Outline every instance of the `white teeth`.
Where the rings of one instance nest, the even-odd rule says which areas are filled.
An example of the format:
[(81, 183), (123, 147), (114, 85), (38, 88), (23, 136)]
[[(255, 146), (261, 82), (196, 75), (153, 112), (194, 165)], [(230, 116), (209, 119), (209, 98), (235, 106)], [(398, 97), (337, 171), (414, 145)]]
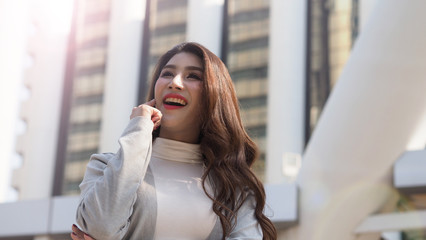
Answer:
[(167, 98), (166, 97), (165, 102), (172, 102), (180, 104), (184, 106), (186, 105), (186, 102), (184, 100), (176, 98)]

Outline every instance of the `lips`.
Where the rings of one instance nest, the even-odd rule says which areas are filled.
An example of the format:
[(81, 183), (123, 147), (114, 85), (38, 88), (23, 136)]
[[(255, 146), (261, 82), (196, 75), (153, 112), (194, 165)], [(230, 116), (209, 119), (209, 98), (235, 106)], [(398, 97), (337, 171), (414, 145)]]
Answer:
[(172, 110), (173, 109), (177, 109), (185, 107), (187, 104), (187, 99), (182, 96), (178, 94), (175, 94), (172, 93), (165, 95), (163, 99), (163, 104), (164, 108)]

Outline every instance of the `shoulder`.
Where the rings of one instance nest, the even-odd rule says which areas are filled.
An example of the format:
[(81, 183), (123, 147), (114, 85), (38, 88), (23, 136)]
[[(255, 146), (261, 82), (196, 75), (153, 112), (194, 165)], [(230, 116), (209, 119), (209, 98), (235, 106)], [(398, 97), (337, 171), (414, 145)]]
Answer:
[(254, 214), (254, 213), (256, 206), (256, 199), (255, 194), (251, 191), (244, 191), (244, 198), (245, 198), (241, 206), (238, 210), (237, 214), (238, 216), (246, 214)]
[(262, 230), (255, 215), (256, 201), (254, 194), (249, 192), (246, 197), (240, 208), (238, 209), (236, 219), (236, 223), (235, 227), (231, 233), (229, 239), (247, 239), (253, 240), (262, 239), (263, 235)]

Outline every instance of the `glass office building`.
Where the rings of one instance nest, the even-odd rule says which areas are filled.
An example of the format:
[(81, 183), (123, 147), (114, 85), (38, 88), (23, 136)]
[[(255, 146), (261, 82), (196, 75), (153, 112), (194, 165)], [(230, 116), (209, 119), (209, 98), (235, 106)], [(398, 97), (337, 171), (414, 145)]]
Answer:
[(62, 119), (61, 127), (65, 132), (60, 138), (58, 145), (57, 161), (57, 165), (63, 166), (63, 170), (56, 171), (54, 193), (56, 195), (66, 195), (79, 194), (79, 185), (83, 178), (86, 166), (91, 154), (98, 152), (101, 121), (102, 115), (104, 85), (106, 70), (108, 40), (110, 8), (110, 0), (87, 0), (89, 1), (78, 0), (76, 6), (74, 25), (74, 32), (71, 36), (70, 41), (70, 51), (68, 56), (66, 81), (68, 81), (68, 85), (64, 90), (64, 106), (62, 110), (63, 117), (69, 116), (69, 119)]
[(146, 13), (147, 17), (144, 29), (144, 38), (141, 44), (143, 47), (142, 58), (140, 70), (140, 75), (139, 104), (145, 102), (151, 82), (152, 74), (159, 57), (172, 47), (186, 40), (187, 10), (188, 0), (147, 0), (147, 9)]
[(234, 82), (237, 94), (241, 107), (241, 113), (243, 122), (249, 134), (258, 145), (260, 151), (259, 160), (254, 164), (254, 169), (259, 176), (263, 178), (265, 170), (266, 138), (268, 77), (268, 65), (269, 15), (269, 0), (229, 0), (227, 8), (228, 10), (228, 31), (227, 53), (226, 62), (232, 78)]
[(329, 95), (333, 87), (337, 81), (349, 55), (358, 33), (359, 26), (358, 13), (358, 0), (308, 0), (307, 63), (307, 98), (308, 108), (306, 111), (307, 124), (306, 129), (306, 143), (314, 129)]

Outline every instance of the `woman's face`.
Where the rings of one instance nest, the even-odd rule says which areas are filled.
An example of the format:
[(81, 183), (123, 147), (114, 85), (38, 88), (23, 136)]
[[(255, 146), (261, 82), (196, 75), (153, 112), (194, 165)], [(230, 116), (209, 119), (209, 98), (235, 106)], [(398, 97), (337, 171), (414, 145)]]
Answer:
[(160, 136), (165, 137), (171, 137), (164, 134), (173, 135), (176, 139), (176, 134), (198, 137), (200, 129), (200, 123), (201, 99), (203, 79), (203, 67), (200, 58), (191, 53), (182, 52), (173, 56), (163, 68), (155, 85), (155, 90), (156, 108), (162, 112), (163, 116), (161, 122), (161, 127)]

